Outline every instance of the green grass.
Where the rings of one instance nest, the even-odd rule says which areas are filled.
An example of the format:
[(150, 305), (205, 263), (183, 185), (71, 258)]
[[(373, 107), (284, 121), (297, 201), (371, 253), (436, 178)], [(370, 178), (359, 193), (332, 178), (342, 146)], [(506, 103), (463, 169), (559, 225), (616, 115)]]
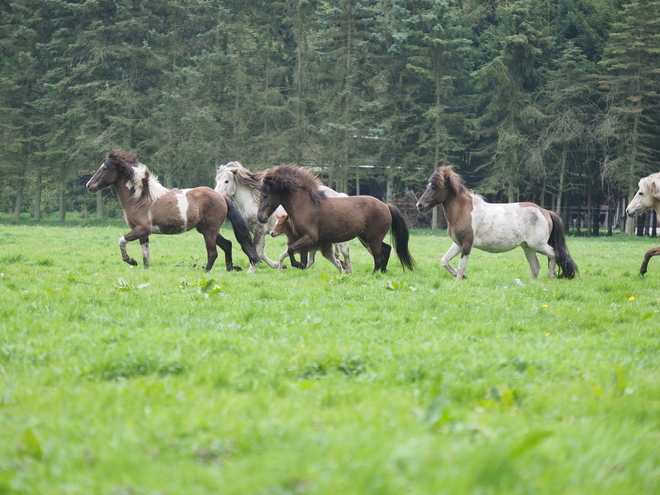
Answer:
[[(127, 229), (111, 224), (101, 227), (55, 227), (0, 225), (0, 493), (87, 494), (402, 494), (643, 494), (660, 492), (660, 261), (652, 261), (646, 278), (637, 275), (643, 252), (657, 241), (634, 238), (567, 239), (582, 273), (576, 280), (531, 280), (522, 250), (497, 255), (474, 251), (467, 268), (470, 279), (456, 284), (438, 261), (451, 242), (445, 235), (414, 231), (410, 245), (419, 269), (405, 274), (394, 257), (388, 274), (371, 274), (372, 259), (358, 243), (351, 242), (355, 274), (341, 278), (321, 256), (310, 270), (274, 271), (261, 264), (255, 274), (225, 272), (220, 260), (209, 274), (204, 273), (205, 253), (200, 234), (151, 237), (152, 268), (131, 267), (121, 261), (117, 240)], [(280, 239), (268, 239), (268, 253), (274, 258), (284, 248)], [(247, 258), (235, 248), (235, 261), (247, 269)], [(139, 260), (139, 245), (131, 242), (128, 252)]]

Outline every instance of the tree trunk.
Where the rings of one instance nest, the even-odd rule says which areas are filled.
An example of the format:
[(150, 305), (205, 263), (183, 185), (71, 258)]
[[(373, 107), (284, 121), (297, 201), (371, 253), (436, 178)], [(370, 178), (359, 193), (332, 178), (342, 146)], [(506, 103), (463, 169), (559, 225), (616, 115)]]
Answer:
[(37, 163), (36, 175), (35, 188), (34, 211), (34, 221), (41, 221), (41, 207), (42, 185), (42, 178), (41, 165)]
[(13, 219), (14, 222), (18, 222), (20, 219), (20, 215), (22, 207), (25, 179), (25, 171), (23, 170), (19, 179), (18, 180), (16, 194), (15, 205)]
[(66, 216), (66, 164), (63, 164), (61, 168), (61, 173), (59, 197), (59, 221), (64, 223)]

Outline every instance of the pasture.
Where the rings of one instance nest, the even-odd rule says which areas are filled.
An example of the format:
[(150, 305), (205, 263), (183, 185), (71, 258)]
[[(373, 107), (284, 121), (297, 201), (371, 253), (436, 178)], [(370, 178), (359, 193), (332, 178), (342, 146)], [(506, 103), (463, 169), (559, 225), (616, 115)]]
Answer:
[[(546, 494), (633, 494), (660, 493), (660, 262), (651, 263), (645, 279), (637, 275), (643, 253), (658, 241), (620, 236), (591, 239), (567, 237), (568, 247), (581, 271), (575, 280), (549, 280), (544, 271), (533, 281), (522, 250), (496, 255), (473, 250), (465, 281), (457, 284), (439, 262), (451, 243), (444, 232), (413, 231), (409, 245), (418, 269), (404, 273), (394, 254), (387, 273), (372, 274), (373, 259), (357, 241), (350, 242), (354, 273), (340, 279), (334, 266), (319, 256), (312, 269), (275, 271), (260, 262), (255, 274), (247, 274), (248, 262), (227, 226), (222, 234), (234, 242), (234, 262), (245, 271), (227, 273), (221, 263), (205, 274), (206, 251), (198, 233), (151, 237), (151, 268), (131, 267), (122, 261), (116, 241), (128, 229), (116, 223), (93, 227), (0, 226), (0, 493), (97, 494)], [(284, 250), (284, 237), (267, 240), (266, 250), (272, 259)], [(139, 244), (128, 244), (129, 254), (139, 255)]]

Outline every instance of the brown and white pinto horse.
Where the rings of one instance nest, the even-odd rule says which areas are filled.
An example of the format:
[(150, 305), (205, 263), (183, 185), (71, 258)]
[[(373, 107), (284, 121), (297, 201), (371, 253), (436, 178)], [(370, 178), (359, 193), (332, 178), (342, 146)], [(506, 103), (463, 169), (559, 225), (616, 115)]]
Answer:
[(386, 204), (372, 196), (328, 197), (317, 189), (320, 184), (319, 179), (308, 171), (293, 165), (281, 165), (265, 173), (262, 183), (257, 218), (262, 223), (266, 223), (278, 206), (282, 205), (293, 222), (298, 239), (287, 247), (289, 256), (299, 250), (325, 243), (345, 242), (357, 237), (373, 256), (374, 262), (374, 271), (386, 272), (392, 247), (382, 241), (391, 227), (395, 250), (404, 269), (414, 269), (414, 261), (408, 249), (409, 232), (404, 218), (397, 206)]
[(123, 209), (125, 221), (132, 230), (120, 238), (119, 245), (123, 261), (136, 266), (136, 261), (127, 254), (126, 243), (139, 239), (142, 248), (143, 262), (146, 269), (150, 261), (149, 244), (149, 234), (178, 234), (194, 228), (204, 236), (208, 258), (206, 271), (210, 271), (218, 255), (216, 244), (225, 252), (226, 271), (237, 271), (242, 269), (232, 263), (232, 243), (218, 232), (226, 218), (230, 220), (237, 240), (250, 261), (252, 271), (259, 260), (245, 221), (236, 205), (232, 201), (208, 187), (178, 190), (170, 190), (161, 185), (155, 176), (133, 154), (121, 151), (109, 151), (99, 169), (87, 183), (87, 190), (94, 192), (109, 186), (114, 186)]
[[(641, 214), (653, 208), (660, 217), (660, 173), (655, 173), (643, 178), (639, 182), (639, 189), (629, 204), (626, 210), (627, 214), (631, 217)], [(640, 270), (640, 274), (643, 275), (647, 272), (647, 268), (651, 257), (660, 255), (660, 246), (646, 251)]]
[[(350, 254), (347, 243), (325, 243), (307, 248), (309, 259), (306, 265), (302, 263), (296, 261), (295, 258), (291, 257), (291, 265), (298, 268), (308, 268), (313, 265), (316, 251), (321, 250), (322, 255), (332, 263), (338, 270), (341, 275), (345, 266), (346, 273), (351, 274), (352, 268), (350, 258)], [(270, 233), (273, 238), (284, 234), (287, 238), (287, 246), (298, 240), (293, 223), (287, 214), (276, 214), (277, 220)], [(280, 255), (278, 265), (281, 272), (284, 260), (288, 255), (288, 248)], [(339, 259), (339, 253), (342, 248), (346, 248), (342, 252), (345, 260), (343, 264)]]
[[(442, 264), (458, 281), (465, 277), (465, 269), (472, 247), (489, 252), (497, 253), (509, 251), (519, 246), (523, 249), (530, 267), (532, 278), (537, 278), (540, 268), (536, 252), (545, 255), (549, 258), (549, 278), (563, 277), (571, 279), (578, 273), (578, 268), (567, 249), (560, 217), (553, 212), (544, 209), (533, 203), (518, 203), (496, 204), (488, 203), (480, 196), (469, 191), (451, 166), (439, 167), (433, 174), (423, 194), (417, 203), (417, 210), (425, 212), (442, 203), (448, 224), (448, 234), (453, 241), (452, 245), (442, 258)], [(460, 253), (461, 257), (457, 270), (451, 266), (450, 261)], [(554, 271), (558, 265), (558, 274)]]

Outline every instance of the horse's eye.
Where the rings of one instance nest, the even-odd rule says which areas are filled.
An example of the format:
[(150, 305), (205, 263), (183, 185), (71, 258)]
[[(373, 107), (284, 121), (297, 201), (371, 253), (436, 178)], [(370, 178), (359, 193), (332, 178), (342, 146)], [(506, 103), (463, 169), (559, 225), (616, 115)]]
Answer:
[(229, 180), (225, 180), (225, 184), (228, 184)]

